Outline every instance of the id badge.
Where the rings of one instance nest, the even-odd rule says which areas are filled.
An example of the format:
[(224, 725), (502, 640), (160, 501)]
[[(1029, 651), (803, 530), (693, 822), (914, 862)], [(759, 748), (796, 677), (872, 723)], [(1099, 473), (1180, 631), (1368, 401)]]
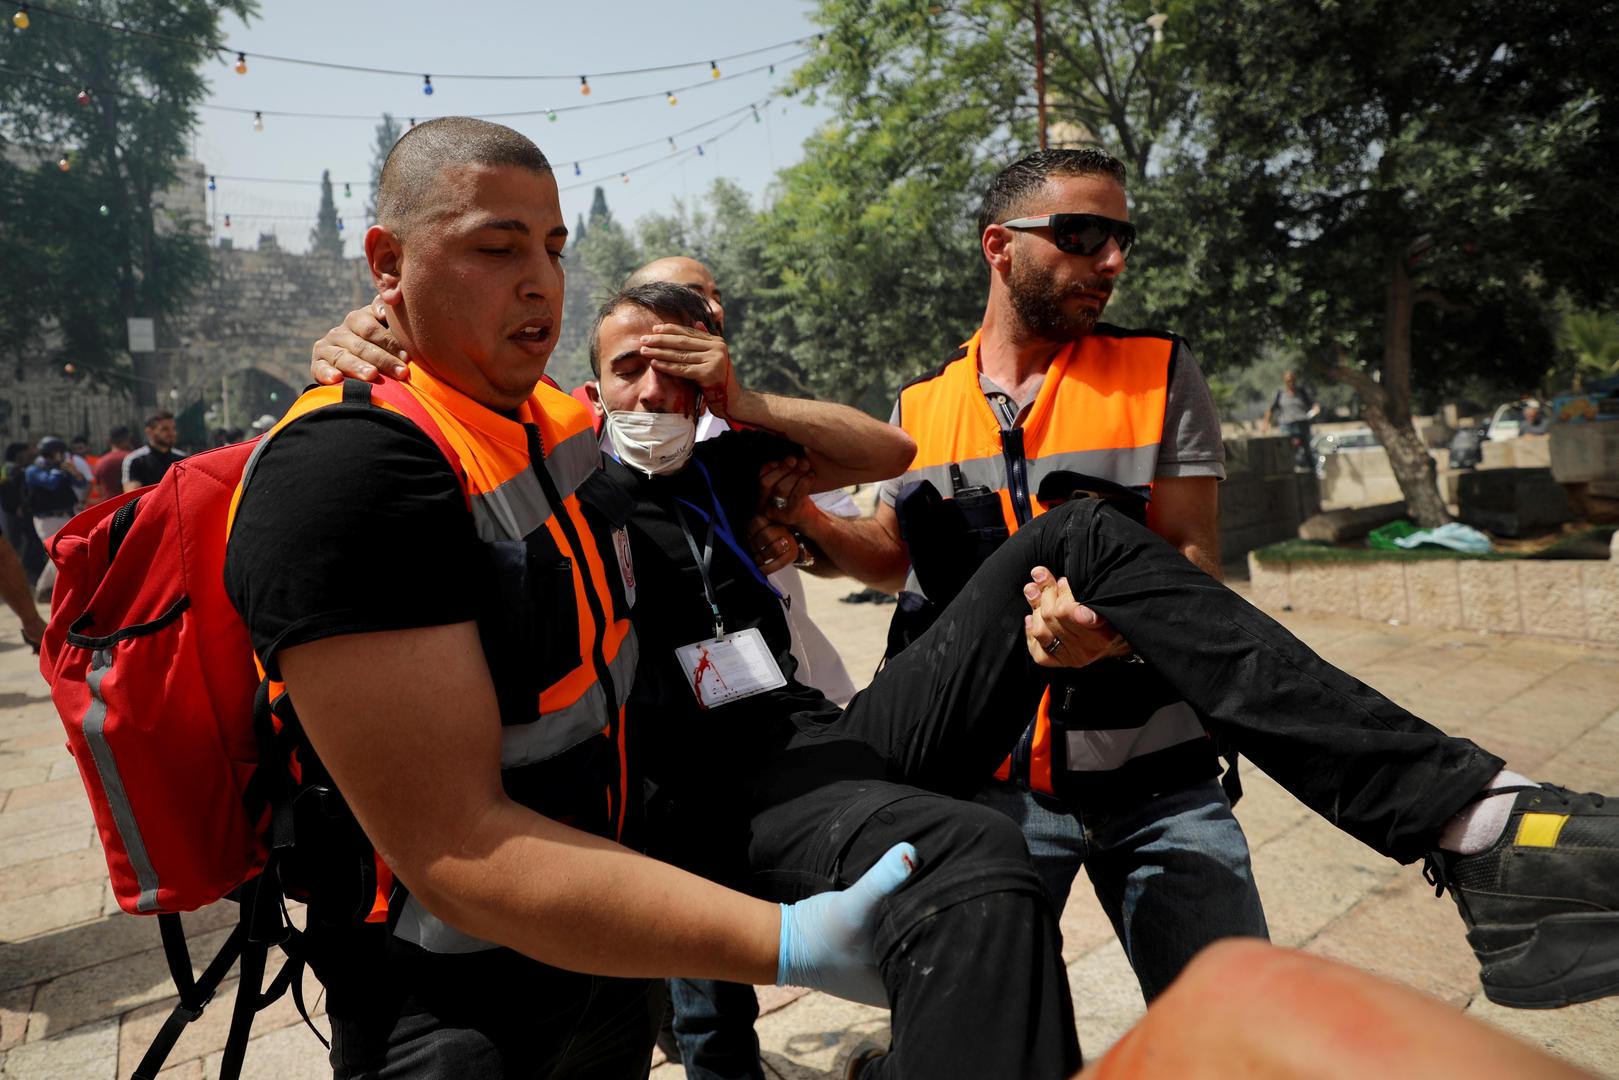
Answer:
[(782, 687), (787, 681), (758, 628), (749, 628), (737, 632), (679, 647), (675, 651), (685, 677), (700, 706), (706, 709)]

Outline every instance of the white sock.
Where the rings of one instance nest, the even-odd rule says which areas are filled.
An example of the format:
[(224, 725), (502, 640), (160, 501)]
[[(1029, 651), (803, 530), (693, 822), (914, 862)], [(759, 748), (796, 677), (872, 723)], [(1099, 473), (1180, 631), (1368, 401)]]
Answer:
[[(1491, 847), (1499, 838), (1506, 825), (1518, 793), (1512, 792), (1474, 802), (1455, 815), (1441, 830), (1438, 840), (1439, 848), (1464, 855), (1477, 854)], [(1537, 782), (1509, 770), (1502, 770), (1482, 790), (1519, 786), (1538, 786)]]

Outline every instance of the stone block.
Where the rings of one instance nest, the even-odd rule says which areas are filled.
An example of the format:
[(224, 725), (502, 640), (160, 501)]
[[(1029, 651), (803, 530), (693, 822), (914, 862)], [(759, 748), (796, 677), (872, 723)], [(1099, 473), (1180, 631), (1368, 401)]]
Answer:
[(1579, 564), (1588, 639), (1594, 642), (1613, 645), (1619, 643), (1619, 561), (1611, 559), (1606, 562), (1583, 562)]
[(1293, 452), (1290, 439), (1286, 436), (1272, 435), (1257, 435), (1225, 440), (1225, 460), (1228, 477), (1240, 474), (1271, 475), (1285, 472), (1290, 473), (1292, 469)]
[[(172, 981), (161, 947), (92, 966), (54, 979), (42, 986), (33, 1006), (29, 1029), (30, 1041), (110, 1017), (116, 1017), (140, 1006), (164, 999), (174, 991)], [(196, 970), (214, 955), (230, 931), (218, 930), (190, 938), (188, 944)], [(156, 925), (149, 927), (153, 942), (158, 938)]]
[(1123, 949), (1116, 939), (1100, 945), (1069, 966), (1068, 977), (1081, 1046), (1087, 1060), (1094, 1060), (1121, 1038), (1146, 1013), (1143, 998)]
[[(74, 850), (15, 866), (0, 876), (0, 905), (26, 897), (36, 897), (66, 885), (89, 881), (104, 882), (108, 875), (106, 861), (100, 848), (80, 847)], [(0, 930), (0, 935), (9, 935), (9, 929)]]
[[(1478, 964), (1459, 927), (1456, 909), (1449, 899), (1439, 900), (1414, 868), (1406, 868), (1387, 885), (1369, 894), (1361, 903), (1306, 946), (1306, 950), (1407, 985), (1455, 1006), (1464, 1006), (1478, 990)], [(1412, 956), (1423, 956), (1421, 964), (1412, 964)]]
[(0, 843), (23, 838), (39, 833), (56, 831), (75, 826), (92, 824), (92, 818), (87, 799), (81, 796), (78, 800), (64, 800), (0, 812)]
[(1464, 628), (1492, 632), (1518, 633), (1523, 631), (1523, 620), (1517, 584), (1516, 567), (1509, 561), (1458, 560), (1456, 564), (1459, 581), (1463, 624)]
[(1457, 559), (1411, 561), (1404, 565), (1409, 619), (1412, 624), (1452, 630), (1461, 628), (1463, 624)]
[(1329, 511), (1314, 515), (1299, 526), (1298, 534), (1301, 539), (1335, 543), (1363, 538), (1370, 530), (1404, 516), (1406, 512), (1404, 501)]
[(789, 1069), (817, 1070), (809, 1075), (836, 1075), (834, 1068), (841, 1065), (855, 1048), (868, 1039), (884, 1039), (888, 1033), (888, 1010), (812, 992), (785, 1008), (760, 1019), (755, 1026), (765, 1062), (774, 1069), (783, 1061)]
[(23, 1042), (32, 1005), (37, 990), (37, 986), (27, 986), (0, 993), (0, 1054)]
[[(250, 1040), (244, 1057), (241, 1080), (330, 1080), (332, 1073), (326, 1050), (306, 1028), (299, 1024), (260, 1034)], [(215, 1080), (220, 1076), (223, 1050), (210, 1054), (204, 1063), (204, 1077)]]
[(1459, 517), (1465, 522), (1478, 528), (1513, 537), (1527, 535), (1555, 526), (1573, 517), (1573, 510), (1566, 493), (1548, 469), (1509, 468), (1477, 471), (1461, 476), (1458, 489)]
[(1251, 602), (1257, 606), (1275, 611), (1290, 605), (1291, 601), (1289, 591), (1290, 565), (1286, 560), (1260, 561), (1250, 552), (1247, 557), (1251, 592)]
[[(120, 959), (143, 953), (151, 954), (162, 965), (159, 931), (154, 919), (120, 915), (17, 943), (0, 944), (0, 990), (66, 977)], [(236, 924), (238, 912), (235, 905), (224, 901), (184, 917), (188, 936), (197, 937), (208, 931)]]
[(1619, 422), (1593, 422), (1589, 423), (1555, 423), (1548, 432), (1550, 447), (1550, 470), (1559, 483), (1577, 483), (1619, 479)]
[(1523, 560), (1517, 563), (1520, 602), (1525, 632), (1542, 636), (1582, 639), (1586, 636), (1583, 590), (1579, 562), (1550, 560), (1545, 561)]
[(1393, 620), (1403, 623), (1410, 621), (1403, 564), (1391, 561), (1376, 561), (1345, 565), (1353, 567), (1359, 618), (1381, 622)]
[[(223, 1050), (228, 1034), (239, 981), (232, 979), (223, 984), (200, 1018), (187, 1026), (171, 1052), (168, 1061), (177, 1063), (192, 1059), (201, 1061)], [(119, 1038), (119, 1075), (130, 1075), (179, 999), (172, 997), (137, 1009), (123, 1016)], [(284, 1028), (296, 1027), (317, 1057), (325, 1055), (319, 1043), (305, 1027), (289, 994), (255, 1016), (247, 1059), (257, 1058), (262, 1037)], [(323, 1019), (323, 989), (312, 972), (306, 970), (303, 979), (305, 998), (317, 1028), (329, 1039), (329, 1026)], [(272, 953), (271, 973), (280, 955)]]
[(4, 1077), (31, 1080), (116, 1080), (118, 1020), (107, 1019), (100, 1022), (84, 1026), (43, 1041), (31, 1041), (11, 1049), (6, 1056)]
[(86, 801), (87, 797), (82, 783), (76, 774), (72, 777), (13, 788), (4, 804), (6, 810), (11, 811), (66, 799)]
[(1616, 1071), (1615, 1032), (1619, 1030), (1619, 998), (1610, 998), (1560, 1009), (1546, 1010), (1523, 1010), (1494, 1005), (1481, 992), (1467, 1008), (1465, 1015), (1504, 1031), (1596, 1076), (1614, 1077)]
[(102, 914), (102, 901), (105, 885), (100, 879), (78, 881), (31, 895), (26, 895), (0, 904), (0, 940), (16, 942), (48, 932), (99, 919)]
[(1323, 613), (1354, 614), (1357, 610), (1357, 599), (1352, 565), (1324, 561), (1302, 560), (1291, 564), (1289, 575), (1289, 590), (1293, 605), (1297, 610)]
[[(1253, 852), (1254, 875), (1265, 904), (1272, 940), (1280, 946), (1303, 947), (1391, 877), (1398, 867), (1313, 814), (1298, 826)], [(1297, 872), (1302, 865), (1314, 868), (1308, 875)]]
[(6, 870), (86, 847), (98, 843), (94, 828), (86, 825), (76, 825), (66, 828), (31, 834), (26, 837), (8, 840), (0, 844), (0, 870)]

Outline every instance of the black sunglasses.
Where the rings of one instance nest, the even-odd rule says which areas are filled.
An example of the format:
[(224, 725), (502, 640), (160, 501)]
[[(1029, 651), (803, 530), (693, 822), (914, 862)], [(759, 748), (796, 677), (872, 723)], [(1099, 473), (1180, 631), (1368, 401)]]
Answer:
[(1084, 213), (1056, 213), (1044, 216), (1020, 218), (1002, 223), (1007, 228), (1024, 230), (1048, 227), (1052, 230), (1052, 241), (1057, 248), (1065, 253), (1093, 256), (1103, 249), (1110, 237), (1117, 242), (1121, 256), (1127, 256), (1138, 236), (1134, 224), (1097, 215)]

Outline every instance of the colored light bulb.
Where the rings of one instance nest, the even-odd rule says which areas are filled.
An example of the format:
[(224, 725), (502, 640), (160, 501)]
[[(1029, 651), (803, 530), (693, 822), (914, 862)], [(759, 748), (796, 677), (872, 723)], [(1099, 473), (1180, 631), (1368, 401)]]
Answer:
[(588, 82), (588, 77), (584, 75), (580, 75), (580, 94), (584, 96), (589, 96), (591, 92), (591, 88)]
[(670, 106), (674, 106), (678, 104), (678, 100), (675, 94), (671, 91), (666, 92), (667, 102)]
[(430, 96), (435, 92), (432, 84), (430, 75), (424, 74), (423, 79), (423, 84), (422, 93), (427, 96)]
[(547, 112), (547, 119), (551, 122), (556, 122), (558, 119), (558, 115), (555, 109), (549, 109)]
[(225, 214), (223, 221), (223, 227), (227, 229), (231, 228), (231, 215)]
[(629, 183), (630, 179), (628, 173), (621, 173), (621, 178), (622, 182), (626, 184)]
[(580, 166), (578, 162), (575, 162), (573, 168), (574, 174), (576, 177), (582, 175), (582, 171)]
[(263, 113), (255, 110), (253, 126), (255, 132), (261, 132), (265, 129), (262, 114)]
[(71, 167), (71, 160), (65, 155), (59, 159), (57, 166), (61, 172), (65, 172), (69, 171)]
[(710, 74), (712, 79), (718, 79), (721, 77), (721, 73), (716, 61), (710, 61), (711, 70)]
[(343, 192), (345, 198), (350, 198), (352, 195), (351, 186), (349, 182), (345, 182)]
[(704, 149), (702, 144), (697, 144), (696, 151), (698, 156), (705, 156)]
[(99, 216), (106, 217), (110, 215), (110, 209), (107, 205), (103, 204), (98, 207)]
[(248, 67), (245, 53), (239, 51), (234, 69), (238, 75), (244, 75), (248, 72)]
[(344, 231), (344, 220), (339, 216), (336, 221), (336, 229), (340, 233)]
[(12, 20), (14, 27), (19, 30), (26, 30), (29, 26), (31, 21), (28, 12), (28, 5), (25, 3), (20, 6), (18, 11), (13, 15)]
[(76, 96), (76, 100), (80, 106), (88, 106), (91, 101), (91, 95), (87, 89), (81, 89)]
[(672, 136), (668, 138), (668, 144), (671, 151), (677, 150), (676, 142)]
[(217, 191), (217, 186), (215, 176), (210, 175), (208, 179), (207, 188), (210, 192)]

